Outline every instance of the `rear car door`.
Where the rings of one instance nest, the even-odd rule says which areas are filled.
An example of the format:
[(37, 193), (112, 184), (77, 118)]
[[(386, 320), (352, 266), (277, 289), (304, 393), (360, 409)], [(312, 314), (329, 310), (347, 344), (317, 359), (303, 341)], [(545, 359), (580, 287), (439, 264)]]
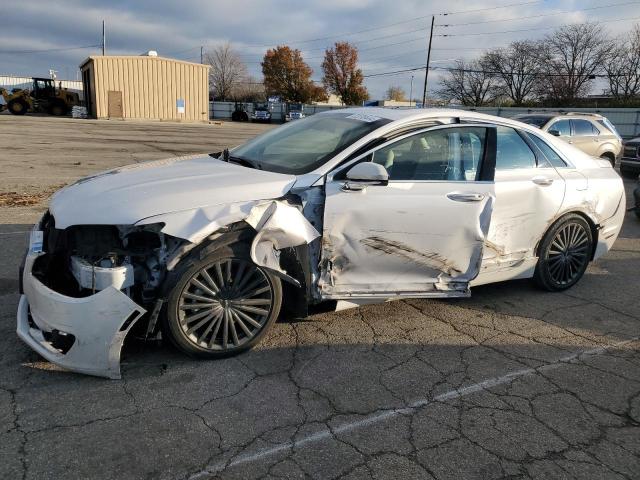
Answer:
[(535, 265), (536, 257), (535, 248), (538, 242), (561, 207), (565, 192), (565, 181), (537, 145), (535, 139), (545, 143), (541, 138), (510, 127), (497, 126), (497, 142), (495, 172), (495, 190), (496, 198), (490, 227), (485, 244), (481, 275), (474, 284), (483, 283), (516, 277), (521, 274), (525, 276), (530, 268)]
[(571, 119), (572, 131), (572, 144), (589, 155), (598, 156), (598, 152), (600, 144), (599, 133), (600, 133), (592, 123), (584, 119)]
[[(386, 143), (329, 174), (327, 178), (324, 220), (320, 285), (322, 297), (328, 299), (344, 299), (403, 296), (467, 296), (469, 283), (478, 273), (494, 200), (493, 164), (495, 159), (495, 129), (484, 125), (457, 125), (433, 128), (404, 136)], [(373, 184), (355, 190), (346, 179), (346, 172), (356, 164), (368, 161), (375, 162), (385, 167), (389, 174), (388, 184)]]

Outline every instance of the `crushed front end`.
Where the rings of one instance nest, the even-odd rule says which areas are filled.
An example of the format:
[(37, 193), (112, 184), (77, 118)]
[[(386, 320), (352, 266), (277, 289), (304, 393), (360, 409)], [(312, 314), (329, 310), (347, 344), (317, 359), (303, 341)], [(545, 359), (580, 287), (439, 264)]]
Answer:
[(126, 335), (151, 307), (158, 296), (158, 289), (166, 273), (166, 260), (171, 251), (179, 249), (183, 242), (161, 233), (162, 224), (139, 227), (129, 226), (86, 225), (73, 226), (63, 230), (55, 228), (55, 220), (48, 212), (32, 231), (21, 277), (21, 296), (17, 316), (17, 332), (20, 338), (47, 360), (73, 371), (110, 378), (120, 378), (120, 353)]

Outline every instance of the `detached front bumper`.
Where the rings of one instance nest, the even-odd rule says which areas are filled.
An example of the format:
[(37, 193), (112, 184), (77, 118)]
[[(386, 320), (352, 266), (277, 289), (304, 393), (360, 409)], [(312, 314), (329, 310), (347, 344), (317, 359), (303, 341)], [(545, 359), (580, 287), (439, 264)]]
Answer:
[[(120, 378), (120, 353), (125, 338), (128, 332), (145, 311), (121, 291), (111, 286), (91, 296), (78, 298), (66, 296), (53, 291), (32, 275), (34, 261), (43, 253), (35, 253), (31, 251), (27, 254), (22, 278), (24, 293), (20, 299), (17, 315), (17, 335), (28, 345), (47, 360), (69, 370), (81, 373), (115, 379)], [(66, 340), (66, 348), (56, 348), (51, 338), (63, 336)]]

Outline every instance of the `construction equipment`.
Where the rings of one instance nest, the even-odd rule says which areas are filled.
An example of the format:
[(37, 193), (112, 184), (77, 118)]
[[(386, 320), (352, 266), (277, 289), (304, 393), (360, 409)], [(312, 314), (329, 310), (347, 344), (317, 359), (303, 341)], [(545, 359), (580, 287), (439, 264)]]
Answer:
[(80, 105), (80, 99), (78, 94), (60, 86), (56, 88), (54, 80), (49, 78), (32, 78), (32, 89), (14, 89), (10, 92), (3, 88), (0, 88), (0, 95), (2, 95), (7, 105), (6, 107), (13, 115), (23, 115), (28, 112), (43, 112), (59, 116), (66, 115), (74, 105)]

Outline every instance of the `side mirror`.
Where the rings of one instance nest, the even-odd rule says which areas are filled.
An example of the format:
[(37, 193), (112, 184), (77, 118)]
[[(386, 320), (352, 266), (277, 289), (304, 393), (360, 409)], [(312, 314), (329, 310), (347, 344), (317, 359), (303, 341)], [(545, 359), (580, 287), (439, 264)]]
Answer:
[(383, 183), (388, 183), (389, 176), (387, 170), (382, 165), (371, 162), (361, 162), (354, 166), (347, 172), (346, 177), (349, 180), (362, 182)]
[(558, 137), (560, 136), (560, 132), (558, 130), (552, 129), (553, 130), (549, 130), (548, 133), (554, 136)]
[(359, 191), (364, 189), (370, 185), (380, 185), (384, 186), (388, 184), (389, 175), (386, 169), (381, 165), (371, 162), (363, 162), (356, 165), (349, 170), (346, 175), (347, 181), (343, 187), (343, 190)]

